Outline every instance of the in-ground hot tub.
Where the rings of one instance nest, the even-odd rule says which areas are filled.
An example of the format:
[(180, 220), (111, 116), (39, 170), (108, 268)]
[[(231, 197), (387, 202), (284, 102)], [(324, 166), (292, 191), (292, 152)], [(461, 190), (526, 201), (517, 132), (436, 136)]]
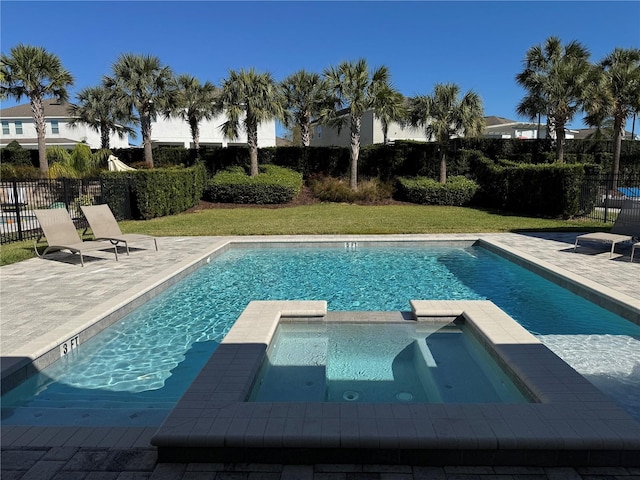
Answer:
[(524, 403), (528, 400), (477, 338), (472, 330), (462, 321), (420, 322), (398, 319), (398, 315), (390, 314), (387, 323), (369, 323), (369, 312), (354, 312), (350, 322), (330, 322), (330, 311), (323, 322), (280, 323), (269, 347), (249, 400), (262, 402), (273, 401), (400, 403)]

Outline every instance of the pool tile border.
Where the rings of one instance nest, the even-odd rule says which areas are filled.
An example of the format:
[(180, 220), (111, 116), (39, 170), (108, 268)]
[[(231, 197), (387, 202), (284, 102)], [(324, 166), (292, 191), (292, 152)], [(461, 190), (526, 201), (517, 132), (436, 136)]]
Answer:
[[(579, 455), (587, 465), (628, 465), (630, 457), (640, 464), (640, 425), (580, 375), (490, 301), (443, 301), (413, 300), (410, 307), (417, 321), (448, 321), (453, 318), (463, 318), (535, 398), (538, 403), (522, 404), (378, 404), (290, 402), (245, 402), (279, 321), (322, 321), (326, 313), (326, 302), (253, 301), (249, 304), (206, 365), (152, 439), (161, 461), (282, 462), (294, 456), (306, 463), (335, 462), (336, 457), (348, 462), (419, 464), (450, 464), (453, 456), (459, 464), (471, 464), (482, 451), (495, 464), (534, 464), (544, 458), (545, 464), (562, 465)], [(383, 314), (378, 321), (388, 321)], [(407, 321), (400, 315), (397, 321)]]

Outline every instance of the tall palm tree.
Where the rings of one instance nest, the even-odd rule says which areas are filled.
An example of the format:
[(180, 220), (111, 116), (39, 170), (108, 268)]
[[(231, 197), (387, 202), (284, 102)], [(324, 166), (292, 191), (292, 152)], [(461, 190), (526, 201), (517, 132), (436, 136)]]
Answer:
[(203, 84), (196, 78), (187, 74), (183, 74), (176, 77), (177, 91), (177, 98), (172, 115), (177, 116), (189, 124), (194, 147), (197, 151), (200, 147), (200, 123), (204, 120), (211, 120), (216, 110), (215, 106), (216, 88), (211, 82), (207, 81)]
[(299, 126), (302, 145), (306, 147), (310, 146), (310, 126), (312, 118), (320, 115), (323, 110), (332, 108), (335, 102), (330, 93), (327, 81), (318, 74), (309, 72), (303, 69), (284, 79), (280, 84), (283, 94), (286, 111), (284, 125), (288, 128)]
[(386, 66), (380, 66), (371, 73), (365, 59), (350, 62), (343, 62), (336, 67), (331, 66), (325, 70), (324, 75), (328, 82), (331, 90), (338, 100), (337, 107), (346, 107), (348, 114), (343, 116), (337, 109), (324, 112), (323, 117), (324, 121), (340, 125), (348, 122), (350, 127), (351, 143), (350, 157), (351, 163), (350, 186), (354, 191), (358, 189), (358, 162), (360, 146), (361, 124), (363, 113), (368, 110), (380, 111), (386, 103), (393, 100), (392, 94), (394, 90), (390, 84), (390, 75)]
[(219, 98), (219, 107), (223, 108), (226, 114), (227, 120), (220, 129), (228, 139), (235, 139), (239, 137), (241, 123), (247, 135), (247, 141), (250, 152), (251, 176), (258, 176), (258, 128), (259, 124), (275, 118), (284, 120), (284, 111), (282, 95), (271, 74), (267, 72), (258, 73), (252, 68), (248, 70), (241, 69), (238, 71), (230, 70), (228, 78), (223, 81)]
[(460, 90), (456, 84), (435, 84), (433, 95), (419, 96), (410, 99), (410, 122), (412, 126), (424, 128), (427, 138), (434, 140), (439, 144), (440, 158), (440, 171), (439, 182), (445, 185), (447, 176), (446, 157), (450, 139), (455, 136), (475, 137), (481, 134), (484, 128), (484, 112), (481, 98), (470, 89), (460, 100), (459, 96)]
[(0, 98), (14, 98), (17, 102), (24, 96), (29, 98), (38, 139), (39, 163), (43, 177), (48, 171), (48, 162), (46, 156), (46, 122), (43, 104), (43, 100), (48, 97), (52, 97), (60, 101), (66, 101), (68, 97), (67, 87), (73, 85), (73, 77), (62, 65), (59, 58), (42, 47), (20, 44), (10, 49), (10, 55), (2, 54), (0, 58)]
[(627, 49), (617, 48), (598, 64), (594, 70), (595, 79), (591, 81), (585, 95), (586, 123), (593, 126), (598, 126), (602, 119), (609, 117), (613, 118), (614, 148), (612, 171), (615, 177), (619, 172), (621, 145), (627, 119), (633, 116), (640, 107), (640, 49), (634, 48)]
[(590, 73), (589, 51), (577, 41), (573, 41), (563, 47), (559, 38), (553, 36), (546, 39), (545, 44), (532, 47), (526, 52), (524, 63), (524, 70), (516, 76), (516, 81), (528, 91), (528, 96), (543, 103), (546, 117), (556, 138), (556, 160), (562, 163), (564, 159), (564, 150), (565, 130), (567, 125), (582, 107), (583, 93)]
[(111, 133), (115, 133), (122, 139), (128, 135), (134, 138), (136, 135), (134, 129), (130, 125), (135, 122), (135, 118), (127, 110), (117, 111), (117, 104), (111, 100), (113, 92), (103, 86), (83, 88), (77, 95), (78, 103), (70, 105), (69, 110), (70, 114), (74, 117), (69, 123), (71, 125), (84, 124), (89, 126), (93, 130), (100, 134), (101, 140), (101, 149), (110, 149), (110, 137)]
[(172, 71), (169, 66), (164, 66), (157, 57), (146, 55), (138, 55), (130, 53), (126, 53), (121, 55), (112, 66), (112, 75), (103, 77), (103, 83), (106, 88), (113, 90), (113, 99), (119, 109), (125, 110), (135, 117), (140, 126), (143, 142), (145, 162), (151, 169), (154, 165), (152, 153), (151, 138), (152, 129), (151, 124), (152, 119), (160, 114), (167, 114), (173, 108), (176, 98), (176, 89)]

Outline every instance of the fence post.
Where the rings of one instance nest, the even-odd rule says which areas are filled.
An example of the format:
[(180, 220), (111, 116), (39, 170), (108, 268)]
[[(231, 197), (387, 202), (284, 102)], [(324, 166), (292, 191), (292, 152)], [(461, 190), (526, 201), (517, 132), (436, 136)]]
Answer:
[(21, 241), (23, 240), (23, 236), (21, 216), (20, 209), (20, 200), (18, 192), (17, 180), (12, 180), (12, 186), (14, 203), (14, 207), (16, 215), (16, 222), (18, 230), (18, 240)]
[(606, 188), (605, 192), (604, 211), (604, 223), (606, 223), (608, 219), (609, 200), (610, 192), (612, 191), (613, 185), (613, 175), (608, 173), (606, 177), (607, 181), (605, 182)]

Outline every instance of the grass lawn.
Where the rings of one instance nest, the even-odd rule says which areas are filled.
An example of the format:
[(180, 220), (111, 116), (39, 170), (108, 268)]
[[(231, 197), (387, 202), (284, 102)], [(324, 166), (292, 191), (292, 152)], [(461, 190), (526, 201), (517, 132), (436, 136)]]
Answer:
[[(124, 221), (119, 223), (123, 232), (145, 233), (157, 236), (200, 236), (257, 235), (336, 234), (394, 234), (506, 232), (523, 230), (536, 231), (550, 230), (587, 231), (611, 227), (601, 223), (585, 220), (563, 220), (516, 216), (472, 208), (408, 205), (367, 206), (346, 204), (318, 203), (318, 204), (279, 208), (216, 208), (142, 221)], [(0, 249), (0, 265), (6, 265), (34, 257), (33, 240), (3, 245)]]

